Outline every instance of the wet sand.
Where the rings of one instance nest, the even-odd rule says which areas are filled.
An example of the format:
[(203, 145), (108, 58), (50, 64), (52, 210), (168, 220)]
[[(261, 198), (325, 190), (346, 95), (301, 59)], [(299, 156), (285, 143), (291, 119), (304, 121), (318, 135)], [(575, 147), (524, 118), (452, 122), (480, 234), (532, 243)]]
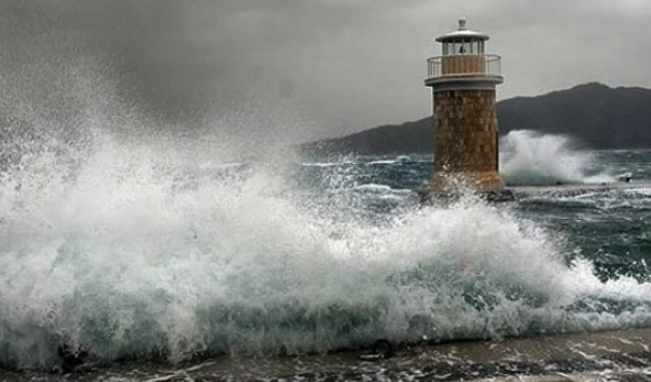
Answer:
[(651, 381), (651, 329), (632, 330), (563, 335), (484, 342), (462, 342), (411, 346), (397, 349), (393, 357), (374, 361), (366, 361), (359, 358), (364, 352), (341, 352), (335, 354), (261, 358), (221, 357), (196, 363), (175, 366), (156, 364), (128, 363), (99, 367), (88, 366), (86, 370), (68, 374), (21, 371), (0, 371), (0, 381), (14, 382), (33, 381), (53, 382), (72, 381), (138, 381), (159, 382), (174, 381), (368, 381), (456, 381), (460, 380), (507, 381)]

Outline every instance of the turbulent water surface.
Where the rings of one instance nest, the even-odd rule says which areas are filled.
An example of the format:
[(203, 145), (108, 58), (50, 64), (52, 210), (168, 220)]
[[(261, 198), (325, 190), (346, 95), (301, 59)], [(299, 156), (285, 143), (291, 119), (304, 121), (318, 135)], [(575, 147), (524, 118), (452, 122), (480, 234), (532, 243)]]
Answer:
[[(430, 156), (340, 158), (335, 161), (288, 161), (284, 163), (222, 163), (203, 152), (184, 153), (168, 141), (126, 145), (98, 134), (91, 148), (79, 149), (56, 145), (25, 151), (23, 146), (5, 145), (0, 181), (0, 366), (11, 369), (51, 370), (61, 366), (57, 348), (88, 349), (88, 362), (104, 365), (126, 360), (178, 362), (215, 355), (244, 356), (305, 354), (366, 347), (381, 337), (396, 343), (500, 338), (613, 329), (651, 328), (651, 284), (647, 258), (651, 253), (651, 188), (622, 189), (571, 196), (530, 196), (511, 203), (488, 205), (470, 195), (450, 205), (421, 208), (415, 190), (430, 178), (433, 167)], [(651, 179), (651, 151), (571, 151), (563, 137), (538, 136), (527, 132), (514, 132), (503, 140), (502, 168), (506, 181), (513, 185), (616, 182), (628, 173), (634, 180)]]

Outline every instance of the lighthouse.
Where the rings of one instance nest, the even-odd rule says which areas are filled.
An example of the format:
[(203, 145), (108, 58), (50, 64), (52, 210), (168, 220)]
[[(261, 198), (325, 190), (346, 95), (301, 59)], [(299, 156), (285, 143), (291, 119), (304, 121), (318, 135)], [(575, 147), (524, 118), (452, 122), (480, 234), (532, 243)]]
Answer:
[(506, 194), (503, 181), (499, 173), (498, 145), (499, 141), (496, 111), (496, 86), (503, 82), (500, 67), (500, 56), (486, 53), (485, 46), (489, 36), (485, 34), (467, 29), (466, 19), (460, 18), (457, 30), (439, 37), (435, 41), (441, 44), (441, 55), (428, 59), (428, 75), (425, 81), (425, 85), (432, 88), (433, 96), (435, 170), (430, 187), (430, 195), (455, 193), (460, 187), (492, 195)]

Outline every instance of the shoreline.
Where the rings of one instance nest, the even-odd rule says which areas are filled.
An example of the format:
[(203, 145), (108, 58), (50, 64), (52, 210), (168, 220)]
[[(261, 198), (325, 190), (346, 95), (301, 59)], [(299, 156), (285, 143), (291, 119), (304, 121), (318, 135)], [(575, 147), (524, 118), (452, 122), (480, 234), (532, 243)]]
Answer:
[(611, 379), (620, 374), (628, 376), (620, 380), (635, 381), (631, 375), (644, 374), (651, 369), (651, 329), (624, 330), (506, 339), (499, 341), (456, 342), (413, 346), (398, 349), (393, 357), (374, 361), (361, 360), (359, 356), (369, 352), (353, 351), (330, 354), (263, 358), (221, 357), (176, 366), (163, 364), (137, 363), (116, 364), (74, 373), (62, 374), (28, 371), (8, 371), (0, 369), (0, 381), (13, 382), (33, 381), (52, 382), (112, 381), (117, 382), (136, 381), (140, 382), (211, 381), (377, 381), (393, 380), (472, 381), (561, 381), (586, 380), (587, 376), (608, 373)]

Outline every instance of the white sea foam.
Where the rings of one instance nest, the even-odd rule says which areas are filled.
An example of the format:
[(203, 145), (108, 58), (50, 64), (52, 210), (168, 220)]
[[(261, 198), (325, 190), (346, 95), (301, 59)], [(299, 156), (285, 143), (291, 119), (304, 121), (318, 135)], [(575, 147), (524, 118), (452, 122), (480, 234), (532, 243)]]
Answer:
[(342, 164), (343, 163), (338, 161), (336, 162), (326, 162), (320, 163), (322, 162), (310, 163), (302, 163), (303, 166), (310, 167), (324, 167), (341, 166)]
[(413, 191), (406, 189), (394, 189), (389, 186), (381, 184), (376, 184), (370, 183), (372, 184), (365, 184), (354, 187), (354, 190), (372, 193), (379, 194), (409, 194)]
[(571, 137), (562, 135), (542, 134), (532, 131), (522, 130), (509, 132), (500, 142), (500, 169), (507, 183), (515, 185), (552, 185), (560, 183), (566, 184), (597, 183), (610, 183), (616, 181), (616, 178), (607, 172), (596, 172), (592, 167), (597, 159), (590, 152), (576, 150), (571, 147)]
[[(283, 176), (260, 168), (243, 177), (217, 177), (198, 162), (194, 168), (180, 154), (174, 161), (185, 165), (176, 167), (169, 161), (170, 148), (150, 141), (145, 145), (123, 146), (105, 138), (72, 177), (55, 166), (45, 172), (39, 159), (7, 176), (1, 186), (0, 253), (0, 363), (45, 367), (54, 362), (58, 343), (82, 344), (106, 361), (123, 356), (164, 355), (176, 361), (204, 351), (248, 354), (322, 351), (371, 343), (378, 338), (397, 340), (478, 338), (524, 334), (539, 322), (549, 330), (598, 328), (648, 321), (651, 314), (640, 307), (634, 317), (596, 314), (567, 321), (563, 308), (585, 295), (651, 301), (649, 286), (629, 280), (601, 284), (586, 262), (568, 268), (562, 261), (562, 244), (543, 230), (509, 212), (469, 198), (447, 208), (412, 209), (397, 214), (389, 225), (379, 226), (353, 218), (357, 211), (336, 211), (350, 218), (337, 220), (323, 214), (324, 206), (313, 210), (282, 194)], [(157, 170), (162, 162), (167, 163), (165, 172)]]
[(387, 159), (383, 160), (376, 160), (365, 163), (368, 165), (391, 165), (399, 163), (401, 163), (401, 161), (397, 159)]
[[(370, 344), (380, 337), (395, 340), (481, 338), (520, 334), (538, 330), (591, 329), (651, 321), (651, 315), (642, 304), (632, 314), (591, 313), (569, 316), (565, 308), (587, 296), (650, 302), (648, 286), (629, 279), (601, 284), (587, 262), (568, 267), (563, 262), (564, 242), (508, 210), (486, 205), (470, 196), (446, 208), (401, 208), (381, 225), (362, 217), (365, 205), (321, 201), (307, 193), (289, 189), (281, 166), (256, 164), (233, 171), (220, 148), (228, 149), (223, 137), (210, 135), (212, 130), (200, 131), (194, 142), (160, 135), (117, 140), (109, 131), (118, 124), (121, 131), (138, 131), (142, 127), (128, 118), (117, 118), (111, 105), (89, 108), (89, 118), (76, 122), (88, 133), (82, 142), (62, 140), (55, 134), (16, 147), (27, 147), (0, 177), (0, 364), (48, 368), (55, 363), (59, 344), (82, 345), (104, 362), (123, 357), (166, 357), (175, 362), (202, 352), (252, 354), (318, 352)], [(354, 166), (335, 166), (323, 186), (341, 198), (355, 197)], [(365, 191), (398, 194), (382, 185), (370, 185)], [(51, 127), (42, 119), (35, 119), (37, 129)], [(111, 118), (103, 117), (101, 110), (111, 111)], [(101, 90), (94, 87), (81, 95)]]

